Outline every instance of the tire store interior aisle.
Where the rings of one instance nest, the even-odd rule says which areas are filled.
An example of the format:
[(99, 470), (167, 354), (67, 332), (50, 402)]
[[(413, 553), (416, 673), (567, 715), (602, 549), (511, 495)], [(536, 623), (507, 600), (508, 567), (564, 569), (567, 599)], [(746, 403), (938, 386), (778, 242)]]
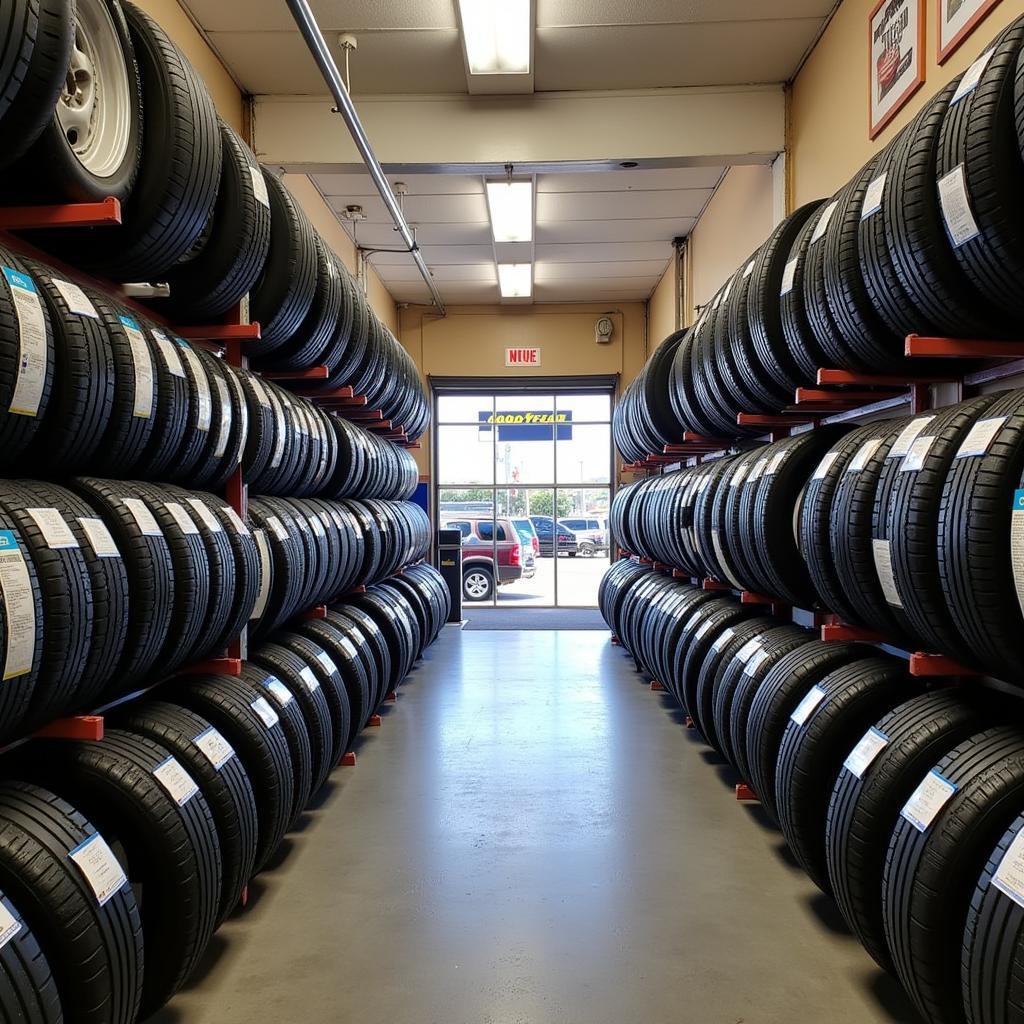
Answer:
[(0, 1024), (1024, 1024), (1024, 0), (0, 0)]
[[(898, 987), (867, 959), (828, 901), (790, 860), (777, 832), (762, 826), (756, 807), (730, 798), (736, 775), (685, 731), (675, 702), (655, 694), (605, 632), (462, 632), (450, 625), (405, 683), (379, 729), (362, 741), (356, 770), (335, 775), (322, 800), (288, 838), (285, 863), (262, 873), (253, 888), (253, 905), (221, 929), (224, 945), (156, 1021), (160, 1024), (245, 1024), (252, 1020), (356, 1020), (402, 1024), (528, 1021), (548, 1024), (757, 1020), (758, 1024), (826, 1020), (847, 1024), (913, 1019)], [(799, 981), (779, 983), (799, 963)], [(346, 1012), (358, 991), (358, 1015)]]

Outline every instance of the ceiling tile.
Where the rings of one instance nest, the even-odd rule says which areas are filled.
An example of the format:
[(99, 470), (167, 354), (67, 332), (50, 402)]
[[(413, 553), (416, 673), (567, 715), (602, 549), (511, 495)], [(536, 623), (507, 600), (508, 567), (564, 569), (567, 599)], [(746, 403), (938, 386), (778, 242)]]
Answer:
[[(431, 265), (430, 269), (436, 282), (480, 282), (497, 284), (497, 272), (493, 263), (485, 264)], [(416, 281), (422, 281), (418, 268), (410, 259), (403, 265), (378, 265), (375, 257), (370, 259), (384, 283)]]
[(633, 301), (643, 301), (650, 295), (653, 285), (646, 282), (638, 282), (629, 287), (599, 288), (578, 282), (560, 282), (556, 283), (536, 283), (534, 290), (534, 298), (536, 302)]
[(719, 21), (742, 21), (750, 19), (752, 8), (765, 19), (812, 18), (826, 18), (839, 0), (772, 0), (769, 5), (762, 0), (755, 6), (748, 0), (537, 0), (537, 20), (539, 26), (662, 24)]
[[(358, 54), (352, 61), (353, 95), (388, 93), (465, 93), (466, 87), (458, 30), (368, 33), (361, 37)], [(219, 31), (210, 33), (210, 41), (247, 91), (257, 94), (327, 95), (328, 90), (301, 36), (295, 31)], [(324, 30), (329, 40), (338, 34)]]
[(538, 243), (553, 243), (564, 242), (583, 243), (606, 242), (636, 242), (657, 241), (667, 247), (674, 237), (688, 235), (697, 222), (694, 218), (670, 219), (617, 220), (613, 221), (577, 221), (551, 222), (537, 225), (536, 238)]
[[(421, 246), (425, 262), (430, 266), (436, 266), (444, 264), (464, 264), (483, 263), (493, 265), (493, 248), (489, 245), (445, 245), (427, 246)], [(391, 253), (381, 252), (374, 256), (374, 263), (378, 265), (403, 264), (410, 260), (409, 254), (402, 252)]]
[(576, 282), (591, 280), (604, 282), (608, 279), (637, 278), (650, 278), (659, 279), (666, 267), (667, 259), (663, 258), (659, 260), (599, 263), (593, 262), (563, 263), (537, 262), (535, 269), (535, 280), (550, 282), (571, 280)]
[[(541, 90), (603, 90), (782, 82), (788, 79), (821, 27), (819, 18), (788, 21), (757, 21), (701, 23), (686, 25), (645, 25), (626, 27), (538, 28), (536, 42), (536, 89)], [(643, 60), (624, 59), (623, 54), (643, 54)]]
[(571, 192), (637, 190), (641, 191), (675, 189), (714, 189), (722, 177), (724, 169), (720, 167), (683, 167), (679, 168), (638, 169), (576, 173), (542, 173), (537, 176), (537, 194)]
[(548, 223), (553, 221), (620, 220), (663, 218), (667, 219), (692, 218), (700, 214), (712, 194), (712, 190), (687, 189), (674, 191), (628, 191), (618, 192), (544, 193), (537, 196), (537, 223)]
[[(422, 245), (490, 245), (491, 238), (489, 224), (420, 224), (410, 220), (410, 224), (415, 230), (417, 241)], [(374, 223), (360, 222), (356, 234), (360, 244), (370, 246), (395, 247), (400, 244), (399, 236), (390, 223)]]
[(640, 242), (638, 243), (587, 243), (583, 244), (567, 243), (546, 244), (538, 243), (536, 247), (536, 258), (538, 262), (577, 262), (581, 260), (594, 262), (637, 261), (664, 259), (666, 255), (665, 244), (661, 242)]
[[(398, 182), (404, 182), (408, 188), (408, 195), (453, 195), (457, 194), (484, 195), (485, 191), (482, 176), (451, 174), (418, 174), (395, 173), (386, 175), (392, 187)], [(347, 197), (379, 195), (369, 175), (356, 173), (334, 174), (315, 174), (315, 181), (324, 195)]]
[[(408, 221), (424, 225), (433, 223), (446, 224), (489, 224), (485, 197), (481, 195), (444, 195), (431, 197), (407, 196), (405, 202), (405, 213)], [(379, 196), (369, 196), (355, 197), (354, 203), (362, 207), (367, 221), (371, 223), (391, 224), (391, 217)], [(348, 205), (353, 204), (349, 197), (329, 197), (329, 204), (340, 213)]]
[[(454, 5), (450, 0), (311, 0), (311, 8), (321, 26), (334, 26), (336, 31), (359, 31), (390, 29), (458, 29)], [(206, 30), (212, 32), (248, 30), (255, 31), (294, 29), (295, 24), (285, 4), (279, 0), (247, 0), (243, 3), (230, 3), (223, 0), (178, 0)]]

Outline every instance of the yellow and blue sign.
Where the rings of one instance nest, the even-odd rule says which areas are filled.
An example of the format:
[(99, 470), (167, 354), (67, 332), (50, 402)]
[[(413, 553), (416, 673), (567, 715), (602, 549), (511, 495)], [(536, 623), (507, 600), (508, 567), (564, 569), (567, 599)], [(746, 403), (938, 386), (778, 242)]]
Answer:
[(497, 428), (497, 442), (528, 441), (551, 441), (554, 436), (558, 440), (572, 440), (572, 411), (543, 412), (537, 411), (481, 411), (479, 415), (481, 439), (490, 440), (492, 429)]

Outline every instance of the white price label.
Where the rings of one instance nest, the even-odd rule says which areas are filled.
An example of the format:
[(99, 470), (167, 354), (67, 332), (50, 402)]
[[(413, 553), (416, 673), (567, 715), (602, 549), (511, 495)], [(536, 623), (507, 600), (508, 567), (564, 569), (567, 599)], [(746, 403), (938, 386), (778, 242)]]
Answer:
[(191, 371), (195, 388), (193, 395), (197, 404), (197, 416), (196, 429), (205, 433), (209, 431), (211, 425), (212, 401), (208, 377), (198, 355), (183, 341), (179, 340), (179, 344)]
[(228, 385), (221, 376), (215, 375), (213, 379), (217, 390), (220, 404), (220, 417), (215, 444), (214, 458), (219, 458), (223, 456), (226, 450), (230, 435), (232, 424), (232, 407)]
[(266, 390), (260, 378), (252, 374), (248, 379), (251, 386), (256, 395), (259, 405), (268, 409), (272, 408), (270, 399)]
[(784, 448), (774, 454), (765, 471), (765, 476), (770, 476), (776, 473), (789, 454), (789, 448)]
[(976, 59), (963, 75), (957, 88), (950, 102), (950, 106), (960, 101), (977, 87), (984, 72), (995, 51), (994, 46)]
[(924, 416), (913, 419), (901, 432), (887, 454), (887, 458), (902, 457), (908, 453), (914, 441), (918, 436), (933, 420), (935, 416)]
[(279, 722), (279, 717), (277, 713), (274, 709), (264, 697), (260, 696), (255, 699), (250, 705), (260, 718), (268, 729), (271, 728)]
[(800, 702), (791, 714), (790, 719), (799, 726), (803, 726), (814, 711), (826, 696), (826, 692), (820, 685), (815, 685)]
[(267, 517), (266, 521), (268, 526), (273, 532), (279, 541), (284, 541), (288, 539), (289, 535), (281, 520), (276, 516), (272, 515)]
[(196, 535), (200, 532), (194, 521), (182, 505), (176, 502), (165, 502), (165, 508), (175, 521), (181, 531), (187, 535)]
[(13, 914), (0, 902), (0, 949), (7, 945), (22, 929), (22, 923), (15, 918)]
[(285, 707), (294, 699), (294, 695), (280, 680), (273, 676), (269, 676), (264, 682), (264, 686), (274, 697), (277, 702), (281, 707)]
[(810, 244), (814, 244), (823, 237), (834, 214), (838, 205), (838, 200), (834, 200), (825, 206), (820, 215), (816, 224), (810, 240)]
[(229, 505), (224, 505), (223, 510), (229, 521), (239, 535), (250, 536), (250, 529), (240, 517), (234, 508)]
[(54, 508), (26, 508), (26, 512), (35, 522), (48, 546), (52, 549), (78, 548), (79, 544), (74, 534), (58, 509)]
[(148, 536), (162, 536), (162, 531), (150, 510), (143, 500), (136, 498), (123, 498), (122, 503), (131, 513), (143, 535)]
[(828, 451), (816, 469), (812, 477), (813, 480), (821, 480), (826, 477), (839, 455), (839, 451)]
[(872, 539), (872, 545), (873, 557), (877, 575), (887, 603), (896, 607), (902, 608), (903, 604), (896, 584), (893, 570), (890, 544), (888, 540)]
[(725, 647), (734, 634), (734, 630), (730, 627), (729, 627), (719, 635), (712, 645), (712, 652), (719, 653)]
[(126, 874), (103, 837), (99, 833), (95, 833), (70, 851), (68, 856), (77, 866), (90, 886), (100, 906), (105, 905), (128, 881)]
[(780, 297), (785, 295), (793, 290), (796, 272), (798, 268), (798, 258), (793, 258), (786, 263), (784, 270), (780, 292)]
[(137, 323), (129, 317), (119, 317), (129, 343), (133, 365), (134, 393), (133, 416), (140, 418), (149, 418), (152, 414), (154, 395), (154, 370), (149, 346)]
[(871, 727), (864, 735), (844, 762), (844, 767), (853, 774), (856, 778), (861, 779), (866, 771), (889, 742), (889, 738), (885, 734), (875, 727)]
[(713, 620), (709, 618), (710, 619), (705, 620), (693, 636), (691, 642), (694, 643), (700, 640), (703, 636), (707, 634), (713, 626)]
[(740, 486), (747, 475), (750, 468), (750, 465), (746, 463), (741, 463), (732, 475), (729, 484), (730, 487), (735, 487)]
[(150, 334), (154, 340), (169, 373), (180, 378), (185, 378), (186, 374), (176, 347), (162, 331), (153, 329)]
[(193, 741), (198, 748), (207, 758), (216, 771), (220, 771), (234, 755), (234, 751), (230, 744), (215, 727), (211, 726), (195, 737)]
[(265, 531), (261, 529), (257, 529), (254, 534), (260, 559), (260, 585), (256, 601), (249, 619), (256, 619), (262, 616), (266, 606), (270, 591), (272, 572), (272, 561)]
[(955, 169), (939, 179), (938, 184), (940, 203), (946, 228), (953, 245), (957, 248), (981, 234), (973, 213), (967, 189), (964, 166), (960, 164)]
[(337, 672), (337, 667), (335, 663), (325, 651), (321, 650), (315, 655), (323, 667), (331, 676)]
[(1010, 535), (1011, 563), (1018, 602), (1024, 615), (1024, 489), (1017, 489), (1014, 494), (1011, 512), (1011, 526)]
[(883, 173), (870, 182), (865, 193), (861, 213), (862, 220), (875, 213), (881, 209), (886, 181), (887, 173)]
[(1019, 905), (1024, 906), (1024, 830), (1016, 835), (1003, 855), (992, 877), (992, 885), (998, 890), (1006, 895)]
[(8, 412), (17, 415), (37, 416), (45, 383), (48, 362), (46, 321), (41, 300), (35, 284), (31, 277), (4, 265), (0, 270), (8, 283), (13, 301), (18, 331), (19, 350), (15, 385)]
[(745, 279), (749, 277), (752, 273), (754, 269), (756, 261), (756, 258), (750, 260), (746, 266), (743, 273), (743, 278)]
[(915, 439), (900, 467), (900, 472), (918, 472), (923, 468), (930, 450), (938, 439), (938, 435), (922, 435)]
[(278, 468), (282, 462), (287, 436), (287, 426), (282, 403), (274, 392), (270, 390), (269, 394), (275, 417), (275, 427), (274, 446), (270, 463), (270, 468)]
[(196, 513), (210, 532), (215, 533), (222, 532), (223, 528), (211, 509), (201, 498), (190, 497), (186, 500)]
[(846, 468), (846, 473), (863, 471), (867, 464), (877, 451), (882, 442), (882, 438), (872, 438), (862, 444), (855, 456)]
[(747, 660), (743, 671), (743, 675), (752, 677), (769, 657), (768, 652), (762, 648), (758, 648)]
[(763, 457), (757, 461), (747, 480), (748, 484), (753, 483), (760, 479), (766, 467), (770, 461), (768, 457)]
[(761, 648), (761, 642), (760, 638), (753, 638), (744, 644), (735, 655), (736, 659), (742, 663), (747, 663), (752, 656)]
[(314, 692), (319, 688), (320, 684), (311, 668), (307, 664), (300, 670), (300, 676), (309, 692)]
[(172, 799), (181, 807), (188, 802), (198, 791), (199, 787), (174, 756), (170, 756), (156, 766), (153, 770), (153, 774)]
[(267, 184), (262, 171), (259, 166), (250, 165), (249, 169), (252, 182), (255, 200), (269, 209), (270, 207), (270, 202)]
[(313, 533), (319, 538), (325, 538), (326, 535), (323, 524), (318, 515), (312, 515), (308, 521)]
[(980, 420), (975, 423), (965, 438), (955, 457), (958, 459), (986, 454), (994, 439), (1008, 418), (1004, 416)]
[(99, 558), (120, 557), (120, 552), (106, 525), (101, 519), (80, 517), (79, 522), (86, 534), (95, 556)]
[(36, 615), (35, 600), (26, 561), (13, 531), (0, 529), (0, 585), (5, 609), (6, 649), (3, 677), (5, 681), (31, 672), (34, 657), (36, 636)]
[(69, 281), (51, 277), (50, 281), (61, 296), (68, 307), (68, 312), (75, 315), (85, 316), (99, 320), (99, 314), (91, 300), (79, 286)]
[(957, 790), (958, 786), (940, 774), (936, 769), (932, 769), (924, 778), (902, 809), (901, 815), (920, 832), (926, 831), (940, 811)]

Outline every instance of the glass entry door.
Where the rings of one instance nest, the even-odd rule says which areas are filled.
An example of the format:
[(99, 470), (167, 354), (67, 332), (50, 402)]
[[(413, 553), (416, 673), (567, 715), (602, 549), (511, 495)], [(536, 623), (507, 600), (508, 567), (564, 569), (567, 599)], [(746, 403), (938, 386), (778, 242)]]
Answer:
[(597, 587), (610, 561), (610, 536), (608, 526), (613, 461), (611, 437), (611, 393), (544, 393), (503, 391), (492, 393), (439, 393), (436, 399), (435, 472), (438, 525), (461, 530), (463, 538), (463, 600), (468, 605), (506, 604), (524, 607), (591, 607), (597, 604)]

